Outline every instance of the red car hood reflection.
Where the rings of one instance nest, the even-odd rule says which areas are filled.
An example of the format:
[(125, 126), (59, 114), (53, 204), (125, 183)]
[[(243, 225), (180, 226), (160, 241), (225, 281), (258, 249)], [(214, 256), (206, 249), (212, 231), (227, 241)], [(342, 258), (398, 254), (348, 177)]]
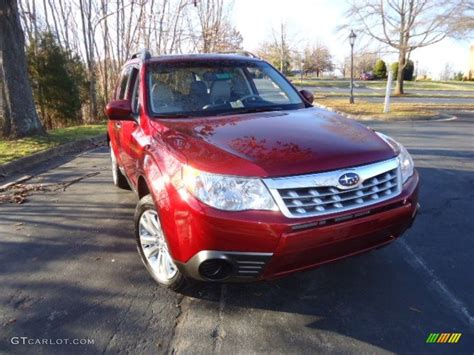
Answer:
[(163, 119), (158, 121), (167, 128), (157, 134), (176, 150), (185, 156), (188, 164), (201, 170), (215, 173), (245, 176), (285, 176), (325, 171), (362, 165), (394, 157), (394, 151), (371, 130), (356, 122), (319, 108), (307, 109), (203, 118), (179, 119)]

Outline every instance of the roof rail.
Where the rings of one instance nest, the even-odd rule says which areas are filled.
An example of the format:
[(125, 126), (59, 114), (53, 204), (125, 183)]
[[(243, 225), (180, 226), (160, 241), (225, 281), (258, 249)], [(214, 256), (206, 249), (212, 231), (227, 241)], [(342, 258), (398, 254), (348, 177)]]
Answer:
[(252, 53), (248, 51), (240, 50), (236, 50), (234, 51), (218, 51), (217, 54), (224, 54), (235, 55), (239, 55), (247, 57), (255, 58), (259, 59), (259, 57)]
[(132, 54), (131, 58), (129, 59), (137, 59), (137, 58), (141, 60), (141, 61), (145, 61), (151, 58), (151, 55), (149, 50), (147, 49), (143, 49), (139, 52)]

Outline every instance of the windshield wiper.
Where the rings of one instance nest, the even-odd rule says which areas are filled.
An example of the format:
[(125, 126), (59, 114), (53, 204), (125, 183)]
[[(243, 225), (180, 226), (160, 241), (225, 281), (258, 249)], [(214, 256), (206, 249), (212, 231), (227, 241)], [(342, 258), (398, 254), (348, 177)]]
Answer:
[(185, 115), (180, 113), (165, 113), (163, 114), (154, 114), (153, 117), (156, 118), (185, 118), (190, 117), (189, 115)]
[(188, 114), (178, 113), (165, 113), (161, 114), (157, 113), (153, 114), (153, 118), (191, 118), (196, 117), (207, 116), (204, 114), (215, 116), (220, 116), (240, 114), (251, 113), (263, 112), (278, 111), (285, 110), (280, 106), (272, 106), (270, 107), (252, 107), (239, 109), (230, 111), (215, 113), (211, 111), (205, 112), (207, 111), (200, 111), (201, 115), (196, 115), (196, 111), (194, 114), (186, 113)]

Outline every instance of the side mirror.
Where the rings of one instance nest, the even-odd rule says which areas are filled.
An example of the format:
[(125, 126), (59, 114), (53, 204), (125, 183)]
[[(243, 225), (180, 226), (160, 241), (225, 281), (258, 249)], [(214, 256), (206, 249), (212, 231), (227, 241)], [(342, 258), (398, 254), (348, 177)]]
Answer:
[(134, 120), (132, 113), (131, 103), (130, 100), (118, 100), (109, 102), (105, 109), (105, 113), (107, 117), (111, 120), (115, 120), (132, 121)]
[(300, 93), (303, 97), (308, 103), (312, 104), (314, 100), (314, 95), (309, 91), (304, 89), (300, 91)]

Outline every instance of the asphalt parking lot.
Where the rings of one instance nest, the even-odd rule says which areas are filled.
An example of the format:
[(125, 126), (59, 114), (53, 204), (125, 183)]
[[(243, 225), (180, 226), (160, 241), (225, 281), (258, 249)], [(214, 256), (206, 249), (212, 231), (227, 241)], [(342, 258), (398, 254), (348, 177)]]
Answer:
[[(115, 189), (111, 183), (108, 151), (102, 148), (87, 152), (37, 176), (32, 182), (64, 182), (94, 172), (98, 173), (57, 192), (37, 192), (22, 205), (0, 204), (0, 353), (106, 353), (129, 352), (152, 353), (373, 353), (474, 353), (474, 217), (472, 206), (474, 199), (474, 114), (465, 113), (453, 121), (441, 122), (430, 121), (386, 123), (374, 122), (369, 125), (400, 140), (411, 152), (421, 175), (421, 212), (413, 227), (401, 239), (382, 249), (276, 281), (251, 284), (202, 284), (181, 295), (155, 286), (139, 260), (132, 234), (132, 221), (136, 199), (132, 192)], [(92, 339), (93, 345), (12, 345), (12, 337), (27, 337), (31, 339)], [(429, 333), (462, 332), (458, 344), (426, 344)]]

